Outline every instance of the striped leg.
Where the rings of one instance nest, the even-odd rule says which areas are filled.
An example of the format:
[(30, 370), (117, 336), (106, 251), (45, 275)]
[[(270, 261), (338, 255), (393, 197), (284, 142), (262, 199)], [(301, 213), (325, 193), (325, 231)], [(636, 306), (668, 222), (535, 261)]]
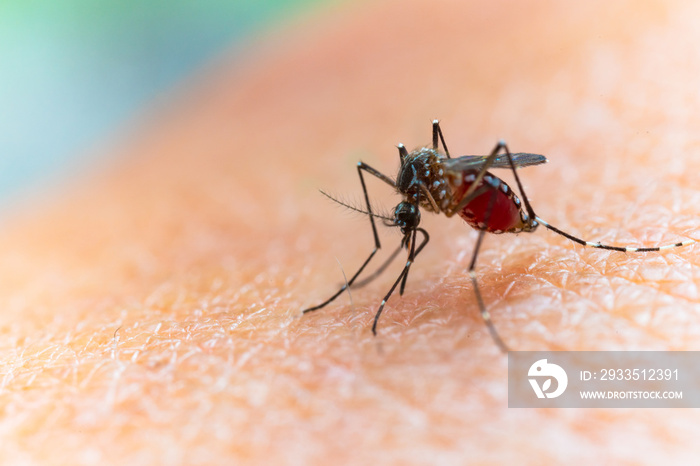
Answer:
[(602, 249), (624, 252), (650, 252), (661, 251), (691, 245), (699, 241), (691, 239), (675, 243), (653, 247), (632, 247), (614, 246), (603, 244), (599, 242), (589, 242), (572, 235), (551, 225), (539, 217), (535, 217), (536, 221), (543, 225), (548, 229), (574, 242), (585, 246)]
[(526, 209), (532, 222), (541, 224), (551, 231), (564, 237), (578, 244), (594, 248), (623, 252), (650, 252), (661, 251), (696, 244), (697, 240), (690, 239), (683, 241), (665, 245), (650, 247), (637, 247), (615, 246), (594, 242), (587, 241), (570, 234), (558, 228), (551, 225), (540, 217), (536, 215), (524, 191), (511, 155), (504, 143), (505, 150), (508, 157), (511, 168), (515, 178)]

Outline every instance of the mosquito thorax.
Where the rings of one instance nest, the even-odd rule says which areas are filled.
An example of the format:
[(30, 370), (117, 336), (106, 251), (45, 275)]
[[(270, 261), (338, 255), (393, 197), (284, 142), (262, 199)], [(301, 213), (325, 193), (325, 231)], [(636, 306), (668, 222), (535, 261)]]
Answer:
[(426, 189), (438, 206), (438, 211), (447, 205), (451, 192), (446, 180), (442, 160), (446, 157), (435, 149), (424, 147), (413, 151), (401, 158), (401, 165), (396, 180), (397, 190), (409, 200), (433, 212), (432, 204), (425, 193)]
[(422, 148), (417, 150), (412, 151), (401, 160), (402, 163), (397, 176), (397, 187), (400, 192), (406, 194), (418, 187), (419, 183), (425, 183), (432, 180), (438, 173), (431, 169), (440, 164), (440, 157), (437, 151), (429, 148)]
[(405, 235), (417, 228), (420, 223), (421, 217), (420, 211), (417, 205), (404, 201), (397, 205), (394, 211), (394, 223), (401, 228), (403, 234)]

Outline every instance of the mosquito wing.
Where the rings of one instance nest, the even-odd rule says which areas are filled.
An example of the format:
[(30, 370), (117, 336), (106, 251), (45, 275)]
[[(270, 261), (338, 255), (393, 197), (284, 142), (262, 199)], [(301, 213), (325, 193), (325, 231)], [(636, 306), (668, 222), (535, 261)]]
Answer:
[[(447, 169), (451, 171), (462, 171), (474, 169), (479, 169), (486, 161), (489, 156), (465, 155), (457, 158), (445, 159), (441, 161)], [(511, 157), (516, 168), (542, 164), (548, 161), (543, 155), (527, 153), (513, 153)], [(502, 154), (495, 158), (490, 168), (511, 168), (506, 154)]]

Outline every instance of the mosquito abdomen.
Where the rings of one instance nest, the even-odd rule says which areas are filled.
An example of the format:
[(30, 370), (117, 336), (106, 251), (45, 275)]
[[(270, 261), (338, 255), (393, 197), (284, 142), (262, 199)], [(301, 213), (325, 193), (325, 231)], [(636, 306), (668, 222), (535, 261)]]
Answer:
[[(488, 190), (477, 196), (458, 213), (469, 225), (478, 230), (484, 230), (491, 233), (515, 233), (534, 229), (526, 212), (520, 200), (510, 187), (504, 181), (487, 171), (477, 188), (488, 186)], [(463, 171), (462, 184), (454, 190), (453, 201), (455, 205), (460, 203), (478, 175), (478, 170)]]

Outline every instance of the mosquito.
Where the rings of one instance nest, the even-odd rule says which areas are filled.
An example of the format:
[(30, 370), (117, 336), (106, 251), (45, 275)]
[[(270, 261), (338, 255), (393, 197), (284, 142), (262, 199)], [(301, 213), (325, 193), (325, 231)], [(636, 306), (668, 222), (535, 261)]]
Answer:
[[(494, 342), (504, 353), (509, 350), (499, 335), (482, 298), (475, 271), (477, 258), (485, 233), (508, 233), (533, 232), (540, 225), (582, 246), (625, 252), (651, 252), (686, 246), (698, 242), (692, 239), (657, 247), (636, 247), (614, 246), (584, 240), (553, 226), (536, 215), (524, 191), (517, 168), (543, 164), (548, 161), (543, 155), (527, 153), (511, 153), (506, 143), (500, 140), (488, 156), (467, 155), (451, 158), (438, 121), (432, 121), (432, 145), (408, 152), (403, 144), (397, 145), (401, 163), (395, 180), (360, 161), (357, 168), (367, 210), (351, 206), (323, 193), (334, 201), (369, 216), (375, 247), (359, 268), (339, 290), (324, 302), (304, 310), (304, 314), (324, 308), (350, 287), (364, 285), (382, 273), (403, 248), (408, 251), (407, 263), (381, 302), (373, 320), (372, 331), (376, 337), (378, 322), (388, 300), (400, 283), (400, 295), (403, 295), (409, 271), (416, 258), (429, 242), (429, 233), (420, 227), (421, 209), (437, 214), (442, 213), (449, 217), (458, 215), (479, 232), (468, 269), (481, 316)], [(364, 173), (372, 175), (395, 189), (404, 199), (393, 209), (393, 217), (380, 215), (373, 212), (365, 182)], [(398, 247), (372, 275), (361, 281), (357, 280), (382, 246), (374, 218), (382, 219), (387, 226), (399, 227), (403, 236)], [(521, 197), (521, 201), (509, 185), (488, 169), (511, 169)]]

